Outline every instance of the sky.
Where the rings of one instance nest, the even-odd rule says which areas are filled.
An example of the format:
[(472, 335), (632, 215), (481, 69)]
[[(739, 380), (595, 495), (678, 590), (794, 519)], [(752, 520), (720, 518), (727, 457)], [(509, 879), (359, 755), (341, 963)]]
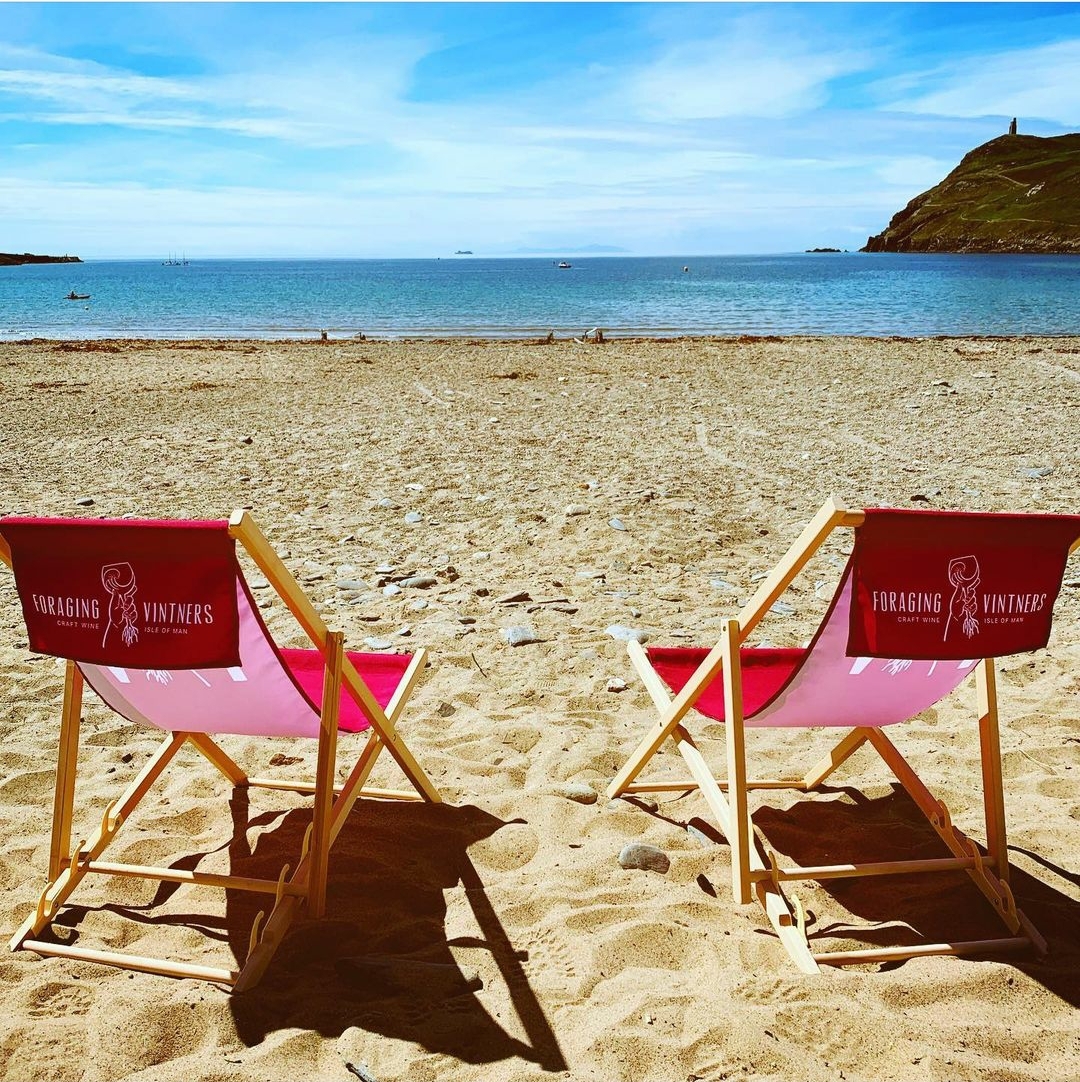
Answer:
[(1051, 137), (1080, 128), (1080, 4), (704, 3), (514, 3), (32, 4), (0, 2), (0, 251), (79, 255), (85, 259), (255, 257), (433, 258), (464, 250), (487, 256), (600, 254), (667, 255), (790, 252), (815, 247), (858, 248), (912, 198), (939, 181), (973, 148), (1004, 133), (1016, 115), (1021, 133)]

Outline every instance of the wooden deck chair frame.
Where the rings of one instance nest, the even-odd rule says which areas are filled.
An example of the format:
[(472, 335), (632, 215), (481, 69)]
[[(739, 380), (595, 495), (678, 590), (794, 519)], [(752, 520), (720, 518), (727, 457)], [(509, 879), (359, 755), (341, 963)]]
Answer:
[[(931, 793), (881, 728), (853, 728), (801, 778), (757, 779), (747, 777), (741, 689), (741, 646), (765, 615), (835, 528), (860, 528), (865, 516), (833, 498), (826, 502), (738, 615), (724, 624), (721, 641), (711, 650), (679, 693), (673, 696), (638, 642), (628, 643), (630, 658), (660, 715), (606, 791), (609, 798), (639, 794), (699, 790), (728, 841), (732, 857), (732, 893), (737, 903), (746, 904), (756, 898), (796, 966), (805, 973), (817, 973), (821, 964), (837, 965), (892, 962), (920, 956), (966, 954), (1029, 949), (1045, 953), (1046, 941), (1017, 907), (1009, 886), (1009, 864), (1002, 783), (994, 659), (980, 660), (975, 668), (987, 854), (953, 824), (947, 806)], [(763, 854), (748, 809), (749, 791), (791, 789), (806, 792), (816, 789), (864, 743), (877, 751), (953, 855), (945, 858), (809, 867), (783, 867), (761, 838)], [(1011, 933), (1008, 937), (849, 951), (813, 952), (806, 934), (805, 915), (797, 897), (788, 898), (783, 885), (797, 881), (952, 870), (967, 872)], [(724, 691), (727, 780), (715, 778), (684, 722), (709, 683), (721, 677)], [(668, 738), (674, 741), (690, 772), (692, 781), (636, 782), (643, 769)], [(1069, 551), (1080, 549), (1080, 537)]]
[[(10, 950), (27, 949), (38, 953), (156, 974), (210, 981), (240, 993), (257, 985), (303, 902), (311, 919), (321, 919), (325, 913), (329, 850), (359, 798), (440, 802), (441, 797), (396, 730), (398, 720), (426, 664), (426, 652), (420, 649), (413, 657), (384, 711), (344, 652), (342, 634), (330, 630), (249, 514), (237, 510), (229, 518), (229, 533), (245, 550), (325, 660), (322, 706), (320, 717), (316, 774), (314, 781), (292, 781), (248, 776), (208, 734), (177, 732), (169, 734), (122, 795), (109, 805), (96, 832), (72, 846), (71, 841), (83, 684), (79, 665), (69, 660), (66, 666), (47, 883), (31, 913), (10, 940)], [(275, 880), (104, 861), (101, 857), (121, 827), (182, 747), (189, 742), (235, 786), (293, 791), (313, 795), (313, 819), (292, 872), (287, 864)], [(274, 897), (268, 918), (262, 910), (252, 925), (247, 956), (239, 971), (81, 947), (38, 939), (88, 873), (264, 893)], [(339, 700), (342, 684), (371, 724), (367, 737), (345, 782), (335, 785)], [(403, 790), (369, 787), (365, 785), (383, 749), (395, 760), (414, 789)], [(11, 566), (11, 551), (0, 536), (0, 560)]]

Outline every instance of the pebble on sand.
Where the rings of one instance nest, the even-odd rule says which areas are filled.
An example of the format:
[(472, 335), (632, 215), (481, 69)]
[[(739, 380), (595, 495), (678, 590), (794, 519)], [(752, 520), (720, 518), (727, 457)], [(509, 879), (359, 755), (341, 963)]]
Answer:
[(661, 874), (666, 874), (670, 867), (670, 859), (664, 851), (654, 846), (645, 843), (634, 842), (626, 844), (618, 855), (618, 862), (623, 868), (655, 871)]
[(618, 641), (635, 641), (642, 644), (648, 640), (648, 633), (639, 629), (630, 628), (622, 625), (611, 625), (606, 629), (606, 633)]
[(517, 646), (541, 642), (540, 638), (533, 627), (526, 625), (502, 629), (501, 634), (510, 646)]
[(573, 782), (566, 782), (556, 790), (559, 795), (583, 805), (591, 805), (597, 802), (597, 794), (588, 784)]
[(417, 575), (401, 580), (400, 584), (402, 587), (422, 589), (429, 588), (438, 584), (438, 580), (433, 576), (427, 575)]
[(532, 600), (531, 596), (528, 591), (516, 591), (496, 599), (496, 604), (504, 605), (522, 602), (527, 602)]
[(370, 649), (375, 651), (384, 652), (392, 650), (394, 646), (393, 642), (387, 639), (372, 637), (368, 637), (363, 640), (365, 645)]

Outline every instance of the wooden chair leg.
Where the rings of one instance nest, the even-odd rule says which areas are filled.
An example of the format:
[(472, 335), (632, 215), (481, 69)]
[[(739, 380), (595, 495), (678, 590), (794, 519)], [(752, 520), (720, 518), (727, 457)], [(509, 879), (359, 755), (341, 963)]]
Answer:
[(818, 787), (857, 750), (868, 740), (867, 730), (860, 728), (853, 728), (828, 753), (806, 772), (801, 781), (801, 788), (808, 791)]
[(65, 683), (59, 742), (48, 877), (51, 883), (60, 874), (62, 861), (71, 855), (71, 828), (77, 767), (83, 685), (82, 673), (75, 662), (68, 659), (65, 672)]
[(188, 738), (189, 742), (235, 786), (247, 784), (248, 778), (246, 774), (232, 758), (206, 733), (189, 733)]
[(121, 825), (186, 741), (186, 733), (173, 733), (164, 740), (123, 794), (107, 808), (99, 829), (87, 842), (79, 844), (78, 851), (73, 850), (70, 861), (57, 878), (51, 880), (40, 900), (36, 912), (31, 914), (16, 932), (9, 944), (11, 950), (17, 950), (28, 936), (37, 935), (50, 921), (85, 876), (90, 863), (97, 860), (112, 840)]
[(334, 797), (334, 782), (343, 654), (343, 635), (338, 632), (328, 633), (325, 660), (325, 669), (314, 804), (308, 903), (309, 917), (320, 920), (325, 914), (326, 886), (331, 830), (331, 814)]
[(744, 722), (742, 696), (741, 661), (739, 652), (740, 626), (737, 620), (728, 620), (722, 631), (726, 745), (727, 749), (728, 796), (732, 818), (732, 831), (728, 839), (731, 848), (733, 897), (740, 904), (747, 904), (752, 900), (750, 875), (749, 848), (751, 843), (748, 813)]
[[(926, 816), (938, 835), (957, 858), (978, 858), (978, 846), (953, 825), (946, 806), (933, 795), (892, 742), (880, 729), (870, 730), (869, 740), (908, 793)], [(976, 859), (975, 865), (965, 870), (1013, 934), (1019, 933), (1022, 922), (1008, 886), (997, 873), (997, 869), (986, 868), (981, 859)]]
[(976, 683), (978, 700), (983, 791), (987, 846), (988, 853), (994, 860), (997, 877), (1007, 884), (1009, 877), (1009, 868), (1004, 805), (996, 695), (996, 675), (993, 659), (983, 659), (976, 670)]

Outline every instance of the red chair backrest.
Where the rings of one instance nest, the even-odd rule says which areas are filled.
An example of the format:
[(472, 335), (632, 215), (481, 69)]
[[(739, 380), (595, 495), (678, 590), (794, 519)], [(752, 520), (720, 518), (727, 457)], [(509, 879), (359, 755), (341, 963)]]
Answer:
[(32, 650), (82, 662), (142, 669), (182, 669), (226, 667), (239, 665), (239, 626), (236, 583), (240, 571), (227, 522), (48, 519), (8, 517), (0, 520), (0, 531), (10, 547), (15, 578)]
[(847, 655), (935, 661), (998, 657), (1045, 647), (1050, 633), (1053, 607), (1058, 595), (1070, 549), (1080, 535), (1080, 515), (977, 513), (868, 509), (864, 524), (857, 529), (853, 565), (854, 578)]

